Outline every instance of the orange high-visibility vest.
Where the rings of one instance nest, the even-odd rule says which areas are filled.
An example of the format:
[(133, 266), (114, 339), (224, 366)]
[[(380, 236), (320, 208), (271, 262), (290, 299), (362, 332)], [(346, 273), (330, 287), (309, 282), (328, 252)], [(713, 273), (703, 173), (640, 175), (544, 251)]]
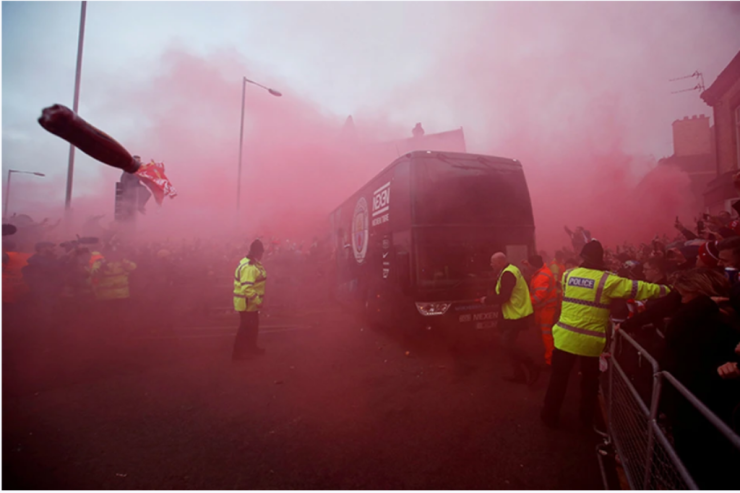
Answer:
[(535, 310), (541, 309), (547, 307), (555, 307), (558, 301), (557, 284), (555, 277), (550, 269), (546, 265), (535, 272), (530, 282), (530, 294), (532, 304)]
[(29, 289), (23, 278), (22, 269), (29, 263), (27, 262), (31, 254), (18, 252), (5, 252), (9, 259), (7, 263), (2, 265), (2, 299), (3, 303), (14, 303), (28, 293)]
[(545, 351), (544, 356), (546, 364), (551, 364), (554, 347), (552, 332), (553, 325), (555, 324), (560, 302), (560, 294), (557, 288), (556, 276), (546, 265), (535, 272), (530, 282), (530, 289), (531, 299), (534, 309), (534, 320), (541, 333)]

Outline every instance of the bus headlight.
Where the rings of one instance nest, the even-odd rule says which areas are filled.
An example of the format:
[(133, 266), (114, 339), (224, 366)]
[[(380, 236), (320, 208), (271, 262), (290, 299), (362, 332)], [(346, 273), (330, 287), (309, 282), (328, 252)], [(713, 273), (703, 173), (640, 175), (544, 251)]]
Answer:
[(433, 316), (442, 315), (447, 312), (451, 305), (451, 303), (439, 302), (417, 302), (416, 307), (420, 314), (424, 316)]

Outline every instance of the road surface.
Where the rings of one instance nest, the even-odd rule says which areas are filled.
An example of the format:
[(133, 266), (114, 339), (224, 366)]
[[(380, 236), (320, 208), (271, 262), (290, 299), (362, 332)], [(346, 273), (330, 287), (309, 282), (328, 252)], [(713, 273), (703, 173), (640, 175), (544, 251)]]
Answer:
[[(112, 336), (99, 326), (95, 334), (58, 335), (45, 345), (26, 336), (21, 342), (3, 333), (3, 488), (71, 489), (600, 489), (602, 485), (594, 449), (600, 437), (577, 426), (577, 389), (573, 389), (566, 402), (560, 431), (542, 427), (538, 417), (546, 386), (547, 374), (532, 388), (503, 381), (504, 363), (499, 347), (485, 338), (472, 340), (461, 356), (454, 357), (432, 336), (410, 344), (389, 333), (370, 330), (354, 317), (332, 310), (325, 313), (263, 319), (260, 342), (268, 354), (253, 360), (234, 363), (230, 359), (235, 323), (234, 315), (199, 321), (180, 321), (173, 327)], [(524, 340), (534, 355), (542, 350), (534, 330)]]

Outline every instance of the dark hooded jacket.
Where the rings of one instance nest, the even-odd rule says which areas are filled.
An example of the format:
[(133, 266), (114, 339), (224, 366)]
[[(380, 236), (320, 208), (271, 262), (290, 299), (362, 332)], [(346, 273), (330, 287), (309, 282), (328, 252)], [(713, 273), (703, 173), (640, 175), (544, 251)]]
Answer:
[(35, 254), (28, 259), (28, 265), (24, 267), (22, 271), (24, 279), (30, 290), (33, 295), (44, 297), (48, 296), (53, 297), (60, 295), (64, 286), (66, 273), (64, 262), (57, 258), (44, 255)]

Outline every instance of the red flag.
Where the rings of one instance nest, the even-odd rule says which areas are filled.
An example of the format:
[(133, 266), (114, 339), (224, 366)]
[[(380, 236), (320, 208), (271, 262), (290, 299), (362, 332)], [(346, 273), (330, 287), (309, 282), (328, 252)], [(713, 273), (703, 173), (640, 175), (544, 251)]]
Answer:
[(155, 162), (153, 159), (150, 163), (143, 164), (135, 174), (151, 191), (158, 205), (161, 205), (164, 197), (168, 196), (172, 198), (178, 195), (175, 189), (164, 173), (164, 164)]

